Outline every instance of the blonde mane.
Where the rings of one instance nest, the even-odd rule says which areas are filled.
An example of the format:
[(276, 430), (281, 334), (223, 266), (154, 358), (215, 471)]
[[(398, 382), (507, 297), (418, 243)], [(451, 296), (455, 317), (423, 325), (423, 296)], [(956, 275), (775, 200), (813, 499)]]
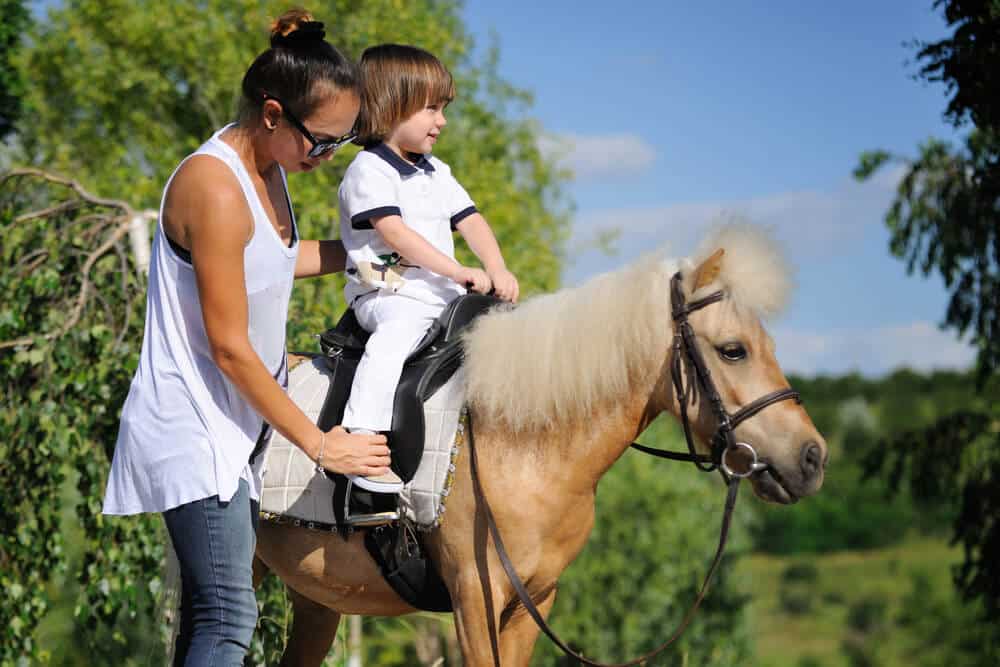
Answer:
[(646, 256), (625, 268), (598, 276), (579, 286), (530, 299), (512, 311), (496, 311), (479, 319), (465, 338), (469, 403), (488, 418), (501, 421), (514, 431), (530, 430), (592, 418), (596, 409), (624, 396), (637, 378), (661, 371), (671, 336), (670, 279), (679, 267), (685, 277), (717, 248), (725, 248), (721, 274), (706, 290), (725, 289), (736, 305), (763, 317), (779, 312), (790, 289), (789, 270), (775, 242), (762, 229), (745, 224), (730, 224), (717, 229), (688, 261), (667, 260), (662, 252)]

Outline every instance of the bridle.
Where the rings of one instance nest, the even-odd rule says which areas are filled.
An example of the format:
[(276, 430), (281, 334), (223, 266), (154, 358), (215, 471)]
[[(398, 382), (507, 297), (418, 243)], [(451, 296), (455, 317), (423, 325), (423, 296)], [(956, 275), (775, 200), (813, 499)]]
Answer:
[[(630, 446), (648, 454), (662, 458), (692, 462), (701, 470), (707, 472), (719, 470), (728, 487), (719, 540), (715, 555), (695, 601), (678, 627), (666, 642), (649, 653), (629, 662), (610, 664), (593, 661), (573, 651), (557, 636), (541, 615), (509, 558), (479, 479), (471, 411), (468, 415), (468, 435), (473, 486), (481, 501), (486, 521), (501, 563), (523, 606), (539, 627), (563, 652), (584, 664), (596, 667), (628, 667), (645, 662), (663, 651), (683, 633), (703, 599), (724, 551), (740, 480), (769, 468), (767, 463), (760, 460), (752, 444), (737, 441), (734, 433), (737, 426), (769, 406), (785, 400), (801, 401), (800, 395), (790, 388), (777, 390), (760, 397), (731, 414), (727, 411), (696, 341), (695, 333), (688, 320), (689, 314), (725, 298), (725, 292), (718, 291), (690, 303), (686, 302), (681, 284), (682, 277), (679, 271), (671, 279), (672, 316), (674, 329), (670, 373), (673, 386), (680, 408), (681, 419), (688, 447), (688, 453), (651, 448), (633, 441)], [(688, 413), (688, 404), (696, 401), (699, 389), (710, 403), (718, 427), (711, 440), (711, 454), (697, 454)], [(749, 462), (741, 466), (732, 457), (742, 452), (749, 453)], [(685, 362), (696, 377), (684, 384)]]
[[(678, 271), (671, 280), (672, 314), (674, 329), (670, 374), (680, 408), (681, 420), (689, 450), (688, 454), (669, 452), (632, 443), (636, 449), (659, 457), (693, 462), (700, 470), (707, 472), (719, 469), (726, 480), (744, 478), (768, 468), (768, 464), (761, 462), (753, 445), (735, 440), (735, 428), (770, 405), (786, 400), (793, 400), (801, 404), (800, 394), (790, 388), (777, 390), (760, 397), (731, 414), (727, 411), (702, 354), (696, 343), (696, 336), (688, 318), (691, 313), (724, 299), (724, 292), (719, 291), (687, 304), (681, 284), (681, 275)], [(704, 455), (696, 453), (687, 406), (695, 402), (697, 389), (701, 390), (707, 398), (717, 422), (717, 429), (711, 440), (711, 455)], [(742, 470), (728, 464), (727, 455), (744, 449), (750, 454), (751, 462)], [(694, 370), (696, 382), (684, 383), (684, 361)]]

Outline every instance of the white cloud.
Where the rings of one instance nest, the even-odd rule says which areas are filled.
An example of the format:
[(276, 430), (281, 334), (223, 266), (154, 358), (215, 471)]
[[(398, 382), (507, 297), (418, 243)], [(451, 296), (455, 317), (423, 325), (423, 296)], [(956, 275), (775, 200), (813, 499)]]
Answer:
[(837, 374), (856, 370), (866, 375), (879, 376), (901, 367), (908, 367), (918, 371), (927, 371), (935, 369), (968, 369), (975, 361), (975, 350), (970, 344), (957, 339), (953, 331), (943, 331), (933, 324), (925, 321), (918, 321), (906, 325), (864, 329), (845, 329), (823, 332), (807, 331), (776, 327), (772, 333), (775, 340), (778, 359), (785, 371), (806, 375), (821, 373)]
[(610, 230), (617, 230), (616, 257), (609, 258), (596, 252), (585, 252), (567, 265), (566, 282), (572, 285), (593, 274), (609, 269), (661, 245), (669, 245), (675, 254), (684, 254), (690, 251), (711, 225), (722, 216), (737, 215), (754, 223), (771, 227), (779, 240), (792, 250), (798, 262), (850, 250), (868, 229), (883, 224), (882, 218), (889, 205), (902, 171), (898, 170), (863, 183), (848, 180), (830, 191), (811, 190), (782, 193), (741, 200), (671, 204), (657, 207), (597, 210), (581, 213), (574, 221), (571, 247), (586, 248), (589, 240)]
[[(830, 189), (781, 193), (742, 200), (682, 203), (654, 207), (583, 212), (575, 219), (564, 283), (577, 284), (598, 273), (618, 267), (665, 244), (673, 257), (688, 254), (718, 218), (730, 213), (773, 228), (777, 238), (787, 248), (799, 279), (815, 290), (833, 284), (830, 289), (794, 300), (784, 322), (805, 323), (773, 325), (778, 357), (784, 370), (801, 374), (860, 372), (878, 376), (904, 366), (923, 371), (939, 368), (966, 369), (974, 363), (975, 351), (970, 345), (932, 323), (936, 307), (927, 306), (944, 298), (939, 283), (905, 279), (902, 266), (882, 249), (872, 255), (872, 242), (884, 243), (884, 217), (903, 171), (897, 168), (861, 184), (849, 179)], [(601, 253), (592, 240), (616, 229), (615, 255)], [(886, 296), (885, 289), (901, 290), (883, 316), (876, 302)], [(890, 287), (870, 288), (866, 280), (888, 280)], [(865, 304), (864, 309), (852, 308), (851, 303)]]
[(538, 147), (546, 156), (556, 159), (561, 166), (572, 171), (577, 181), (601, 177), (615, 176), (640, 172), (650, 166), (656, 158), (656, 151), (639, 136), (634, 134), (589, 135), (569, 134), (554, 135), (550, 134), (541, 136)]

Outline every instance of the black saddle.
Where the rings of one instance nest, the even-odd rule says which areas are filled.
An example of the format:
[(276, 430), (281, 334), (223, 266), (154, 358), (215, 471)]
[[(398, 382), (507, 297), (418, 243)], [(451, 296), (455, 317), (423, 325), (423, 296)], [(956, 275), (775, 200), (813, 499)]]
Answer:
[[(461, 364), (463, 355), (460, 339), (460, 332), (478, 316), (504, 302), (493, 296), (470, 293), (456, 299), (448, 305), (407, 360), (395, 395), (391, 430), (387, 435), (392, 454), (392, 468), (405, 483), (412, 479), (419, 465), (424, 447), (425, 428), (423, 403), (448, 381)], [(360, 326), (353, 311), (349, 308), (335, 326), (320, 335), (320, 345), (333, 378), (317, 423), (323, 431), (341, 423), (355, 373), (370, 334)]]
[[(392, 453), (392, 468), (405, 483), (413, 478), (423, 454), (425, 431), (424, 401), (446, 383), (462, 363), (461, 331), (474, 319), (502, 302), (494, 296), (467, 294), (453, 301), (435, 322), (407, 360), (395, 395), (392, 425), (388, 440)], [(390, 525), (377, 526), (365, 532), (365, 545), (387, 582), (409, 604), (417, 608), (432, 611), (452, 611), (452, 604), (448, 591), (435, 567), (426, 556), (418, 536), (404, 521)], [(325, 431), (341, 423), (357, 367), (370, 334), (360, 326), (353, 311), (349, 309), (335, 326), (319, 336), (321, 348), (332, 378), (317, 424)], [(332, 502), (338, 530), (346, 538), (350, 532), (345, 518), (350, 508), (357, 508), (363, 513), (397, 509), (395, 496), (369, 493), (355, 487), (350, 496), (344, 475), (332, 475), (335, 485)]]

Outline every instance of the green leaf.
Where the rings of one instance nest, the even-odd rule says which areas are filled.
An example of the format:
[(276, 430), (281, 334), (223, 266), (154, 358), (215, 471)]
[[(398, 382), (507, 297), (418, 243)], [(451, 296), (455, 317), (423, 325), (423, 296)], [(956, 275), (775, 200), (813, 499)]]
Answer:
[(887, 162), (892, 158), (891, 154), (883, 150), (877, 150), (873, 151), (867, 151), (861, 154), (858, 166), (854, 169), (853, 174), (854, 178), (859, 181), (863, 181), (869, 178)]

